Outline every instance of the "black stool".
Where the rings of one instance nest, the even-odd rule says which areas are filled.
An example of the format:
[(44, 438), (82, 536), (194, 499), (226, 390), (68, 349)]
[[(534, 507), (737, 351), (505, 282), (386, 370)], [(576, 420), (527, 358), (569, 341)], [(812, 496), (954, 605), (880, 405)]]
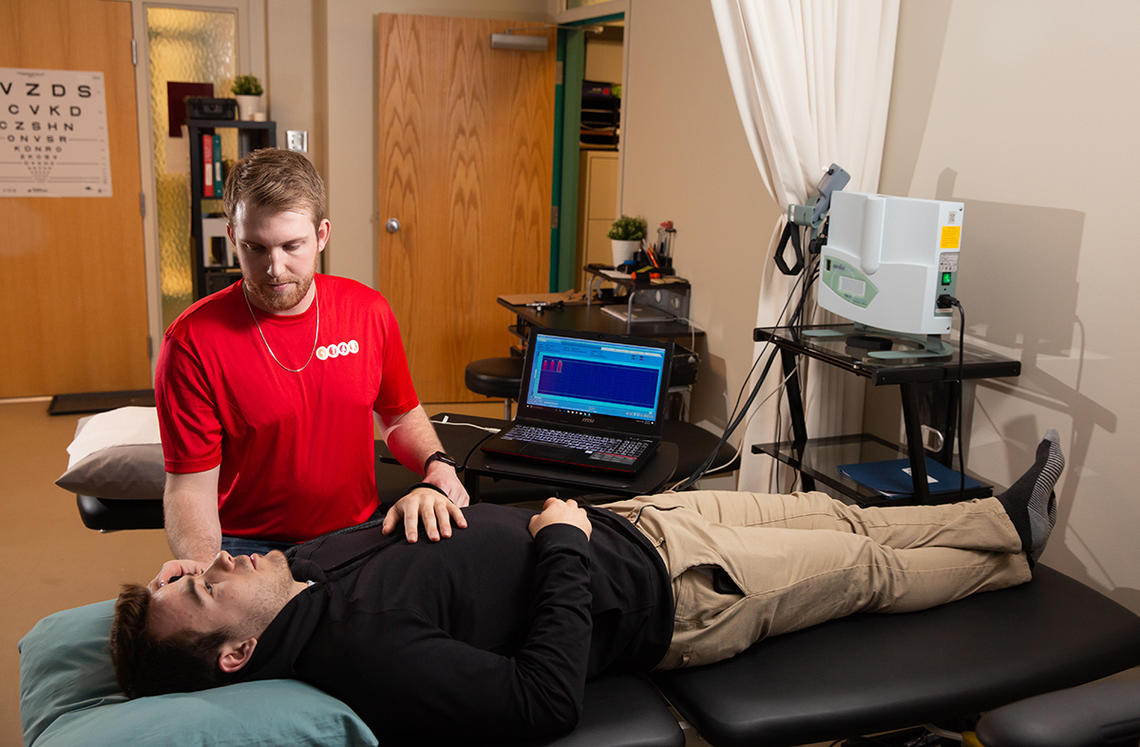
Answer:
[(499, 357), (475, 360), (467, 365), (465, 371), (465, 384), (469, 390), (490, 397), (504, 399), (505, 419), (511, 420), (511, 400), (518, 398), (521, 384), (523, 359), (519, 357)]

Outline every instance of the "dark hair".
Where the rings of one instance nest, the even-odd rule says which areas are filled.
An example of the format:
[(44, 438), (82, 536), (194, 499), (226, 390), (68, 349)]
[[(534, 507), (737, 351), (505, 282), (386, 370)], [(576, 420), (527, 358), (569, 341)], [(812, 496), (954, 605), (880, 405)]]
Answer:
[(146, 587), (136, 584), (127, 584), (122, 587), (116, 603), (110, 637), (111, 654), (119, 686), (128, 697), (133, 698), (172, 692), (189, 692), (227, 684), (234, 678), (220, 669), (217, 662), (220, 647), (230, 638), (228, 631), (222, 630), (204, 634), (194, 633), (178, 633), (162, 639), (157, 638), (148, 630), (147, 617), (152, 594)]
[(274, 148), (267, 148), (254, 151), (238, 161), (229, 171), (223, 191), (223, 206), (229, 222), (233, 223), (238, 203), (269, 208), (278, 211), (306, 209), (311, 213), (315, 229), (325, 219), (327, 211), (327, 193), (323, 181), (308, 158), (294, 151)]

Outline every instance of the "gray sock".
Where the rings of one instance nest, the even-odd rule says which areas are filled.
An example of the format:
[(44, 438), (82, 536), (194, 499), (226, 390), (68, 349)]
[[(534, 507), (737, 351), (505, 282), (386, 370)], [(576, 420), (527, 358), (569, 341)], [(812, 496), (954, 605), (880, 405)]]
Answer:
[(1059, 435), (1055, 429), (1049, 429), (1038, 449), (1038, 462), (1045, 453), (1045, 464), (1034, 484), (1028, 503), (1031, 539), (1030, 557), (1034, 560), (1038, 559), (1056, 522), (1056, 503), (1054, 487), (1062, 472), (1065, 464), (1065, 459), (1059, 443)]
[(1034, 465), (1007, 490), (998, 497), (1022, 539), (1023, 549), (1034, 562), (1040, 557), (1056, 521), (1056, 506), (1054, 488), (1064, 467), (1065, 461), (1059, 442), (1057, 430), (1049, 429), (1038, 446)]

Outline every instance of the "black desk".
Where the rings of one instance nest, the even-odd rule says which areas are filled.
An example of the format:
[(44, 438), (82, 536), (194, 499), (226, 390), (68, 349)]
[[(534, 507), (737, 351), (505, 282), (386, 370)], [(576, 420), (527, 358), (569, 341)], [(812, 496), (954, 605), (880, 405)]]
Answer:
[[(663, 442), (658, 457), (665, 460), (652, 462), (633, 481), (608, 479), (603, 475), (597, 479), (590, 479), (591, 472), (548, 469), (519, 460), (487, 459), (478, 448), (479, 444), (493, 433), (482, 428), (500, 429), (509, 422), (500, 419), (443, 413), (431, 417), (443, 447), (461, 465), (471, 469), (464, 479), (473, 500), (502, 503), (541, 499), (551, 494), (538, 488), (535, 484), (560, 486), (571, 490), (559, 491), (567, 496), (594, 493), (622, 496), (657, 492), (674, 475), (678, 480), (691, 474), (719, 443), (717, 436), (697, 426), (682, 421), (668, 420), (663, 423)], [(423, 478), (402, 468), (382, 441), (376, 441), (377, 482), (382, 501), (388, 502), (403, 495), (400, 491)], [(731, 446), (725, 445), (719, 447), (709, 476), (733, 471), (739, 467), (739, 458)], [(487, 479), (476, 482), (479, 475)]]
[[(792, 372), (785, 389), (793, 427), (794, 441), (752, 445), (752, 453), (764, 453), (800, 470), (805, 490), (814, 489), (816, 478), (862, 505), (884, 504), (882, 496), (838, 473), (836, 467), (840, 464), (908, 457), (911, 465), (915, 502), (930, 503), (920, 419), (922, 410), (927, 408), (945, 438), (942, 447), (933, 457), (953, 469), (953, 447), (958, 394), (956, 384), (960, 368), (956, 344), (949, 360), (910, 358), (887, 360), (871, 358), (863, 351), (846, 347), (845, 336), (856, 332), (855, 325), (816, 325), (792, 329), (784, 327), (754, 329), (754, 341), (770, 341), (778, 347), (785, 372)], [(907, 440), (906, 449), (868, 434), (808, 439), (796, 359), (801, 354), (870, 380), (872, 386), (899, 385)], [(961, 378), (968, 379), (1019, 376), (1021, 363), (966, 344), (961, 364)], [(904, 338), (875, 330), (874, 335), (891, 338), (897, 350), (915, 346)], [(992, 486), (984, 484), (965, 493), (966, 498), (991, 496)], [(834, 337), (809, 337), (800, 333), (804, 330), (830, 330), (840, 334)], [(942, 494), (940, 500), (958, 500), (957, 490)]]
[(485, 476), (497, 479), (519, 480), (567, 488), (587, 494), (596, 494), (610, 498), (632, 497), (660, 492), (673, 476), (678, 463), (678, 448), (675, 443), (662, 442), (648, 464), (635, 475), (626, 476), (564, 467), (519, 459), (499, 458), (477, 450), (468, 457), (464, 467), (464, 482), (473, 503), (483, 499), (479, 478)]
[(542, 329), (562, 329), (587, 331), (615, 335), (626, 335), (654, 339), (691, 339), (695, 336), (703, 336), (705, 332), (683, 321), (639, 322), (633, 324), (627, 333), (627, 323), (603, 312), (601, 304), (567, 303), (559, 307), (540, 309), (512, 303), (501, 297), (497, 302), (516, 315), (517, 323), (511, 330), (522, 339), (526, 339), (530, 325)]

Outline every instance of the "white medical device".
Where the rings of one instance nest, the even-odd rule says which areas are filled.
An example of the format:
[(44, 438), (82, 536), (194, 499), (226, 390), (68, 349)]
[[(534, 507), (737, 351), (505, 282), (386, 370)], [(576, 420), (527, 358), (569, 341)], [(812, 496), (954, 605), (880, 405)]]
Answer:
[(836, 191), (831, 196), (827, 244), (821, 248), (818, 305), (858, 324), (904, 334), (939, 336), (951, 331), (952, 308), (939, 308), (939, 296), (955, 296), (964, 210), (963, 203)]

